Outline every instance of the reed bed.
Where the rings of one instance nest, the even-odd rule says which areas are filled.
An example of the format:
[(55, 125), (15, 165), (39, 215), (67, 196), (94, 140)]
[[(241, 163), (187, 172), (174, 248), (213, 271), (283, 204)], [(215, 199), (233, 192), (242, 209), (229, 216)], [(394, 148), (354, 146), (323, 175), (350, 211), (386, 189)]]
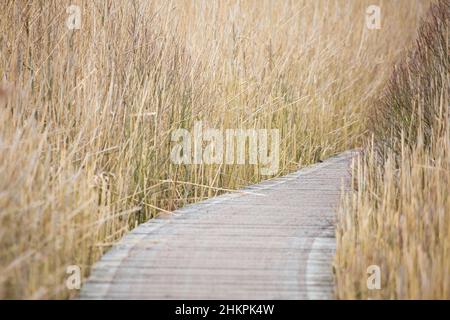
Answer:
[[(434, 3), (422, 22), (414, 46), (395, 67), (386, 87), (368, 111), (370, 134), (364, 153), (354, 165), (354, 192), (344, 198), (339, 214), (337, 231), (338, 247), (335, 261), (337, 297), (343, 299), (450, 299), (450, 116), (449, 101), (450, 79), (449, 33), (450, 1), (441, 0)], [(368, 276), (367, 268), (373, 265), (378, 266), (380, 271), (380, 288), (367, 287)]]
[[(365, 11), (372, 1), (306, 1), (187, 1), (126, 1), (8, 0), (2, 6), (0, 24), (0, 124), (0, 298), (51, 299), (77, 296), (77, 290), (68, 290), (65, 284), (67, 265), (79, 265), (85, 278), (92, 264), (128, 230), (162, 212), (169, 212), (186, 204), (265, 179), (256, 165), (176, 165), (170, 161), (171, 131), (181, 128), (191, 129), (195, 121), (202, 121), (212, 129), (279, 129), (281, 138), (278, 176), (360, 144), (366, 129), (362, 114), (381, 90), (389, 77), (391, 66), (413, 39), (420, 15), (428, 8), (428, 1), (419, 0), (379, 1), (383, 14), (381, 30), (368, 30), (365, 24)], [(79, 5), (83, 23), (78, 31), (66, 27), (69, 5)]]

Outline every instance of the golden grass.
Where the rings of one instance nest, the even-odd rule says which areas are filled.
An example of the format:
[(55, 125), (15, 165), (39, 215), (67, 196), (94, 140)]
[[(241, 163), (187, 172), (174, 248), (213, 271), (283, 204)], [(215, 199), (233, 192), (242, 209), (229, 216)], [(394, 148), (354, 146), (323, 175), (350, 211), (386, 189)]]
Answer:
[[(434, 153), (429, 154), (421, 145), (411, 151), (405, 150), (401, 158), (401, 167), (395, 166), (392, 158), (388, 159), (383, 167), (379, 167), (374, 153), (369, 154), (358, 164), (356, 172), (358, 190), (346, 200), (340, 212), (337, 232), (338, 244), (336, 260), (336, 294), (339, 299), (450, 299), (450, 196), (450, 142), (448, 137), (439, 139), (434, 146)], [(369, 276), (366, 269), (372, 265), (380, 266), (381, 286), (380, 290), (369, 290), (366, 283)]]
[[(0, 75), (3, 80), (0, 107), (0, 298), (63, 298), (77, 294), (65, 288), (66, 266), (81, 265), (84, 275), (105, 250), (128, 230), (158, 213), (157, 208), (170, 211), (187, 203), (213, 196), (223, 188), (233, 189), (262, 179), (257, 168), (247, 165), (205, 165), (177, 166), (170, 162), (170, 133), (176, 128), (190, 128), (197, 119), (219, 129), (260, 128), (281, 130), (280, 175), (356, 145), (365, 129), (360, 114), (378, 93), (389, 75), (391, 64), (413, 37), (419, 17), (429, 3), (423, 0), (379, 1), (384, 13), (382, 30), (366, 30), (364, 20), (365, 10), (371, 1), (119, 1), (17, 1), (7, 1), (1, 9)], [(65, 24), (67, 16), (66, 9), (71, 3), (82, 7), (82, 25), (80, 30), (68, 30)]]
[[(450, 81), (449, 36), (450, 0), (440, 0), (424, 20), (414, 47), (395, 69), (392, 77), (382, 95), (370, 112), (373, 117), (373, 136), (363, 155), (355, 165), (355, 191), (344, 199), (338, 218), (337, 237), (337, 253), (335, 261), (337, 297), (343, 299), (450, 299), (450, 122), (449, 95)], [(369, 290), (367, 286), (367, 268), (372, 265), (380, 266), (381, 286), (379, 290)]]

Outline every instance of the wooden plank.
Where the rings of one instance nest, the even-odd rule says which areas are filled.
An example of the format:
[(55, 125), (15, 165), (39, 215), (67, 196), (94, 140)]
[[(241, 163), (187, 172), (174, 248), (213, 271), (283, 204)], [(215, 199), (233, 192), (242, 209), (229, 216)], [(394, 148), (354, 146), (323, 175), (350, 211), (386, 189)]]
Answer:
[(80, 299), (326, 299), (333, 298), (333, 288), (332, 259), (335, 248), (334, 230), (335, 212), (342, 190), (348, 190), (350, 178), (349, 165), (356, 152), (346, 152), (340, 155), (283, 177), (269, 180), (243, 189), (239, 192), (228, 193), (177, 210), (173, 215), (151, 220), (139, 226), (129, 233), (96, 264), (90, 277), (81, 290)]

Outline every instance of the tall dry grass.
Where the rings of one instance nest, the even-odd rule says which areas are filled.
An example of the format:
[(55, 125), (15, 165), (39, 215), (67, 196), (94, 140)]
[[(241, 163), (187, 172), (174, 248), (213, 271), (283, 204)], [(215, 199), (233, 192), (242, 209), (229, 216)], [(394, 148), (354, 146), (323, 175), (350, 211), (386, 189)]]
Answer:
[[(355, 192), (345, 199), (339, 215), (337, 232), (338, 246), (335, 263), (337, 297), (343, 299), (375, 298), (390, 299), (450, 299), (450, 106), (449, 102), (450, 82), (449, 30), (450, 0), (440, 0), (433, 5), (423, 22), (413, 49), (395, 68), (392, 76), (380, 98), (369, 112), (373, 124), (371, 128), (372, 136), (364, 154), (355, 167)], [(379, 265), (381, 273), (381, 289), (369, 290), (367, 286), (367, 268), (372, 265)]]
[[(77, 294), (65, 288), (66, 266), (75, 264), (81, 266), (84, 275), (105, 250), (133, 226), (150, 218), (162, 210), (170, 211), (187, 203), (213, 196), (223, 188), (233, 189), (262, 179), (257, 168), (249, 165), (177, 166), (170, 162), (170, 133), (176, 128), (191, 128), (196, 119), (216, 128), (277, 128), (281, 132), (280, 174), (357, 145), (364, 128), (360, 115), (388, 78), (390, 65), (412, 38), (418, 19), (428, 2), (423, 0), (379, 1), (384, 13), (382, 30), (372, 31), (365, 28), (365, 9), (372, 1), (187, 1), (29, 1), (19, 0), (5, 2), (1, 9), (0, 70), (4, 98), (0, 110), (0, 298), (61, 298)], [(82, 7), (82, 25), (80, 30), (68, 30), (65, 24), (68, 15), (65, 10), (71, 3)]]

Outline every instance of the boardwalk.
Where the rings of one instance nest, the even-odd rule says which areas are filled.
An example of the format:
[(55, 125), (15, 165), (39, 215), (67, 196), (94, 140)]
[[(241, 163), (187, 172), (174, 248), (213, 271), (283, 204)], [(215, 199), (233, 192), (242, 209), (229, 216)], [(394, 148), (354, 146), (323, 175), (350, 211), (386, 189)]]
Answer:
[(333, 297), (332, 259), (335, 247), (334, 230), (335, 209), (343, 186), (348, 187), (350, 176), (349, 166), (354, 153), (348, 152), (284, 177), (270, 180), (249, 187), (238, 193), (225, 194), (178, 210), (168, 218), (151, 220), (137, 227), (127, 235), (97, 263), (90, 278), (81, 291), (81, 299), (328, 299)]

